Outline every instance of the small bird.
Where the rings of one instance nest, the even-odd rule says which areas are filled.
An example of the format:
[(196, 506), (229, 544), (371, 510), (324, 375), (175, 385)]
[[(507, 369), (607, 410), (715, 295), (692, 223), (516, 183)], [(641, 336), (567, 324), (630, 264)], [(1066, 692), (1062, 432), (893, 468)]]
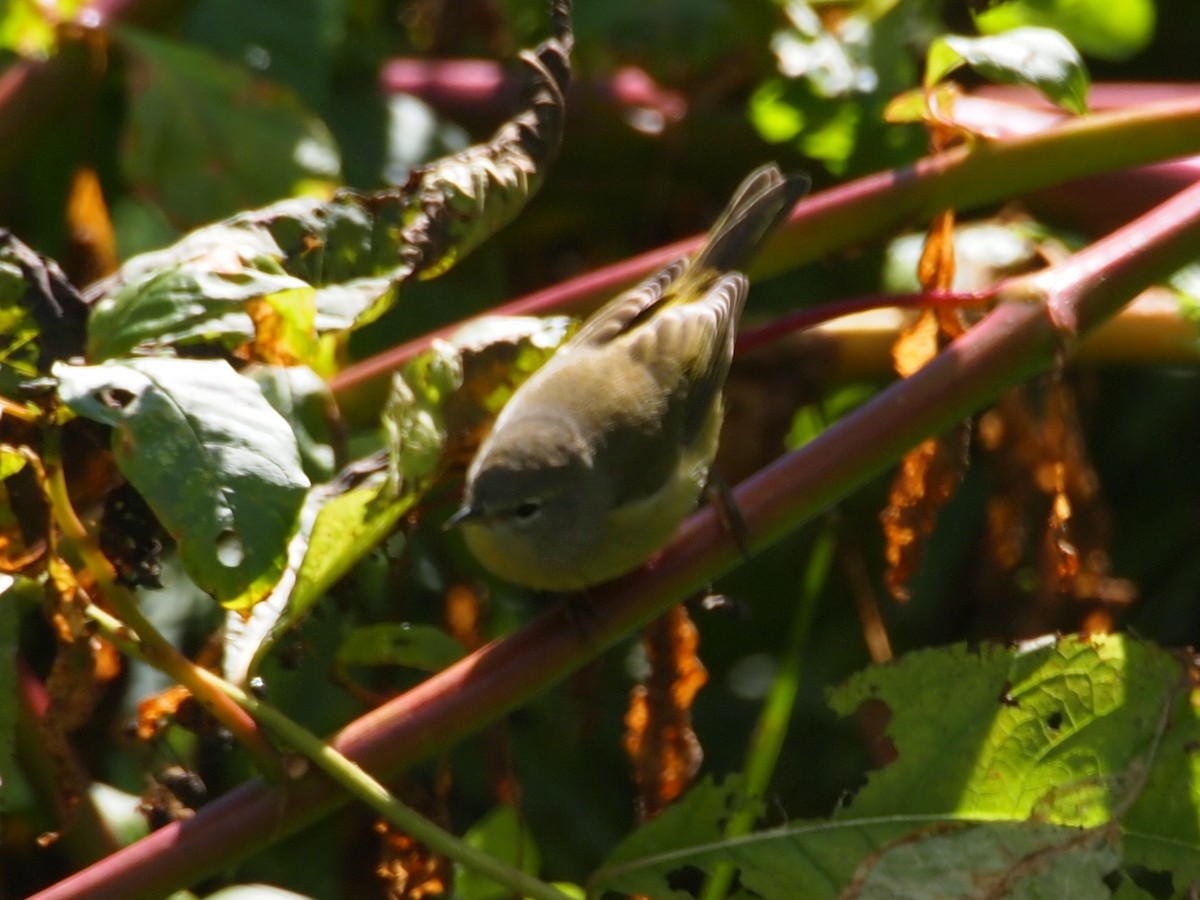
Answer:
[(739, 269), (807, 191), (810, 182), (804, 175), (785, 175), (772, 163), (749, 174), (709, 233), (705, 246), (691, 259), (678, 260), (638, 286), (617, 296), (594, 314), (554, 356), (514, 392), (469, 466), (462, 505), (446, 526), (461, 525), (468, 548), (489, 571), (514, 584), (545, 591), (578, 591), (632, 570), (661, 548), (700, 501), (715, 457), (723, 413), (721, 392), (731, 363), (737, 327), (749, 284)]

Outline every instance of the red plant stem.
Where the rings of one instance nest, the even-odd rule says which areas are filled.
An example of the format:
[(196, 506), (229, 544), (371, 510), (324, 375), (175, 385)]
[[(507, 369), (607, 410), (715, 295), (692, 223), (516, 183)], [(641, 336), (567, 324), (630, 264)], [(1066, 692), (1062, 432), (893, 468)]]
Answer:
[[(805, 446), (772, 463), (734, 491), (756, 552), (829, 507), (864, 481), (894, 464), (912, 445), (980, 409), (1006, 389), (1050, 368), (1073, 341), (1072, 322), (1083, 332), (1091, 329), (1144, 288), (1189, 260), (1200, 237), (1200, 187), (1196, 185), (1058, 266), (1007, 281), (999, 288), (1000, 305), (919, 372), (890, 386)], [(691, 517), (661, 554), (636, 573), (593, 590), (586, 634), (564, 604), (557, 604), (525, 628), (491, 644), (347, 726), (332, 740), (336, 749), (384, 779), (505, 715), (740, 561), (740, 548), (721, 528), (715, 511), (707, 507)], [(192, 820), (170, 825), (36, 896), (41, 900), (87, 897), (92, 900), (162, 897), (297, 829), (344, 800), (330, 783), (315, 773), (279, 790), (253, 780), (200, 810)]]
[(879, 309), (912, 308), (960, 307), (987, 304), (993, 297), (993, 291), (980, 292), (935, 292), (895, 295), (881, 294), (843, 300), (803, 309), (781, 316), (762, 325), (740, 331), (735, 346), (735, 353), (739, 354), (751, 352), (785, 335), (800, 331), (846, 316)]
[[(1021, 133), (1001, 141), (981, 143), (925, 158), (910, 167), (874, 174), (814, 195), (800, 204), (784, 228), (765, 245), (750, 274), (764, 278), (928, 218), (945, 208), (970, 209), (1075, 179), (1195, 151), (1200, 147), (1200, 97), (1189, 97), (1068, 120), (1043, 133)], [(704, 237), (698, 235), (648, 252), (532, 294), (489, 311), (497, 315), (534, 315), (552, 312), (583, 313), (674, 260), (695, 251)], [(462, 326), (459, 322), (343, 369), (329, 381), (334, 393), (345, 396), (360, 385), (384, 379), (437, 338), (447, 338)], [(1138, 140), (1116, 139), (1122, 132), (1138, 134)]]
[[(474, 59), (436, 60), (396, 58), (383, 64), (379, 78), (380, 87), (386, 94), (408, 94), (419, 98), (437, 110), (465, 124), (487, 122), (491, 124), (510, 115), (519, 98), (522, 81), (512, 68), (494, 60)], [(678, 121), (686, 114), (687, 100), (681, 93), (659, 86), (648, 73), (637, 67), (625, 66), (603, 78), (583, 85), (574, 81), (568, 91), (568, 108), (575, 107), (581, 90), (610, 103), (618, 109), (654, 111), (666, 122)]]

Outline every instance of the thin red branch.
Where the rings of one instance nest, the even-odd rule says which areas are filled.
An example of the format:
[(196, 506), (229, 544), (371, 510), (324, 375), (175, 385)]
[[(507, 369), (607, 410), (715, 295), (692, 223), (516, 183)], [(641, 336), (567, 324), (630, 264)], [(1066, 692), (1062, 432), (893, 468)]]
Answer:
[[(816, 194), (801, 203), (788, 222), (763, 249), (751, 271), (752, 277), (766, 277), (811, 262), (831, 253), (924, 220), (945, 208), (971, 209), (1004, 200), (1021, 191), (1037, 191), (1070, 179), (1116, 170), (1133, 162), (1143, 162), (1150, 142), (1173, 147), (1193, 147), (1200, 129), (1200, 97), (1188, 97), (1058, 123), (1049, 133), (1021, 133), (999, 142), (965, 146), (920, 160), (912, 166), (865, 177)], [(584, 314), (630, 285), (697, 249), (704, 236), (696, 235), (537, 292), (489, 311), (495, 315)], [(331, 379), (331, 390), (342, 396), (363, 385), (382, 380), (438, 338), (447, 338), (463, 325), (459, 322), (344, 369)], [(1142, 137), (1139, 147), (1105, 144), (1103, 154), (1097, 154), (1097, 133), (1117, 125), (1138, 126)], [(1007, 178), (984, 177), (1003, 158)]]
[[(1071, 341), (1061, 324), (1074, 322), (1087, 331), (1191, 255), (1200, 237), (1200, 184), (1059, 266), (1005, 282), (1000, 295), (1009, 298), (921, 371), (892, 385), (802, 448), (780, 459), (740, 485), (735, 492), (755, 550), (762, 549), (896, 462), (909, 447), (980, 409), (1004, 390), (1053, 365)], [(741, 553), (710, 507), (691, 517), (665, 551), (636, 573), (593, 591), (586, 631), (561, 603), (519, 631), (487, 646), (343, 729), (333, 741), (338, 750), (384, 779), (506, 714), (738, 562)], [(300, 827), (343, 800), (328, 782), (313, 774), (279, 790), (253, 780), (206, 807), (188, 822), (173, 824), (37, 896), (41, 899), (161, 897)]]

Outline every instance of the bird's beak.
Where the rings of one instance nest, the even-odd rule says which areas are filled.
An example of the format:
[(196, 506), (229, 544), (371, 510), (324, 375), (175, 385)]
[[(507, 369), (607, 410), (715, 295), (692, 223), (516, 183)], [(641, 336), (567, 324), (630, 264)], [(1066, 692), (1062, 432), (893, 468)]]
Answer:
[(443, 530), (450, 530), (465, 521), (481, 518), (483, 514), (483, 510), (477, 506), (470, 505), (469, 503), (465, 503), (443, 524)]

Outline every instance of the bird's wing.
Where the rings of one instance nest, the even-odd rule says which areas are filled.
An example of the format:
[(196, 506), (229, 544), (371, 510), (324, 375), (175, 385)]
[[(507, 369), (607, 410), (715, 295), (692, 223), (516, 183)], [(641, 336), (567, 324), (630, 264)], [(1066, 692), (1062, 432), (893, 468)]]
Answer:
[(648, 314), (651, 309), (668, 295), (670, 286), (681, 276), (687, 266), (686, 258), (675, 261), (642, 283), (616, 297), (591, 316), (571, 340), (571, 344), (578, 346), (588, 345), (599, 346), (610, 342)]
[(695, 438), (712, 412), (727, 375), (738, 324), (748, 291), (748, 279), (736, 271), (721, 277), (696, 301), (669, 305), (628, 335), (630, 358), (651, 372), (680, 418), (676, 427), (681, 431), (672, 437), (686, 446)]

